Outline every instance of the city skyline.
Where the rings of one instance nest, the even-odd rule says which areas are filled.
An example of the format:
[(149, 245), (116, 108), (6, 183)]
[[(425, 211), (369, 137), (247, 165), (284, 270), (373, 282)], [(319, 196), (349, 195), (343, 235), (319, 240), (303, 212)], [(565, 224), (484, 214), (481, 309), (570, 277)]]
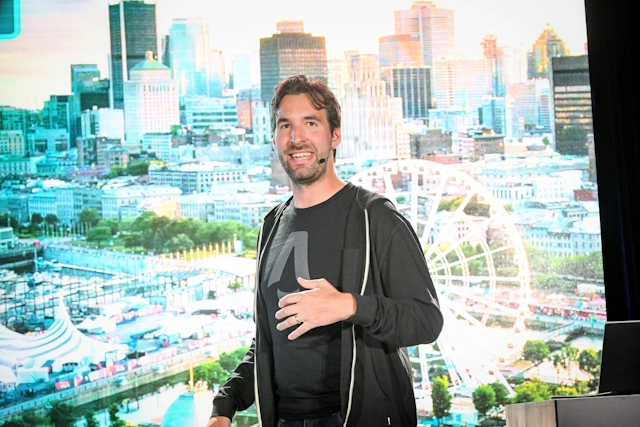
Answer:
[[(69, 65), (85, 63), (98, 65), (104, 78), (108, 76), (109, 34), (108, 23), (108, 5), (114, 1), (33, 0), (22, 5), (22, 33), (15, 40), (0, 40), (0, 105), (9, 105), (20, 108), (39, 109), (50, 94), (70, 94)], [(377, 6), (373, 11), (366, 0), (350, 0), (346, 2), (329, 2), (320, 10), (301, 3), (288, 0), (268, 9), (252, 0), (246, 0), (204, 8), (193, 0), (156, 0), (158, 37), (167, 34), (174, 18), (201, 16), (209, 23), (211, 48), (221, 50), (229, 63), (235, 54), (258, 50), (260, 38), (268, 37), (276, 32), (276, 21), (303, 19), (306, 32), (326, 38), (328, 59), (341, 58), (345, 50), (358, 50), (363, 53), (378, 53), (378, 37), (394, 34), (394, 11), (411, 8), (413, 1), (405, 0)], [(583, 54), (586, 41), (586, 26), (583, 3), (579, 0), (568, 0), (559, 4), (550, 0), (542, 0), (533, 7), (526, 7), (529, 3), (500, 0), (486, 0), (481, 3), (467, 0), (435, 0), (437, 7), (453, 9), (455, 15), (456, 51), (468, 54), (480, 54), (482, 37), (490, 33), (495, 34), (502, 45), (521, 46), (529, 50), (548, 22), (565, 42), (572, 55)], [(247, 17), (240, 14), (260, 7), (260, 12)], [(241, 20), (221, 19), (220, 16), (242, 16)], [(519, 18), (526, 14), (527, 20)]]

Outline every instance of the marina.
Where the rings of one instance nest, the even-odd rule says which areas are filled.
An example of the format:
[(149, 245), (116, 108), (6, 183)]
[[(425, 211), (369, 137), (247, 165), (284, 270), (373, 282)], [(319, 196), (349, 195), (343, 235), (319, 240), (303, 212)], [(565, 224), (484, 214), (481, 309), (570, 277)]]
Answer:
[[(25, 378), (26, 366), (32, 373), (46, 371), (38, 382), (16, 382), (14, 386), (4, 384), (0, 414), (3, 419), (18, 416), (27, 409), (44, 410), (54, 402), (62, 401), (94, 410), (99, 419), (105, 419), (107, 403), (117, 403), (121, 419), (134, 424), (163, 426), (164, 413), (172, 404), (183, 405), (190, 401), (204, 412), (202, 395), (189, 392), (187, 371), (247, 343), (252, 336), (253, 293), (247, 291), (255, 281), (254, 261), (229, 255), (189, 260), (169, 259), (158, 256), (123, 254), (107, 250), (96, 250), (57, 244), (47, 248), (46, 257), (35, 264), (37, 271), (18, 273), (3, 269), (1, 279), (0, 317), (6, 329), (3, 342), (14, 343), (20, 339), (32, 340), (52, 335), (54, 330), (65, 329), (67, 335), (82, 343), (85, 339), (113, 347), (102, 353), (92, 351), (82, 357), (57, 349), (62, 355), (58, 364), (39, 358), (41, 369), (35, 361), (17, 353), (12, 372)], [(442, 304), (458, 316), (449, 320), (438, 347), (427, 345), (414, 348), (412, 362), (420, 377), (432, 380), (427, 372), (434, 367), (445, 366), (453, 380), (455, 408), (463, 412), (470, 409), (469, 384), (503, 381), (515, 375), (559, 383), (571, 382), (585, 377), (575, 366), (561, 373), (549, 360), (537, 365), (522, 360), (522, 349), (528, 339), (572, 343), (581, 348), (599, 349), (605, 316), (597, 296), (591, 299), (578, 295), (552, 295), (537, 291), (532, 293), (525, 310), (522, 304), (509, 308), (510, 292), (495, 290), (489, 303), (482, 287), (438, 286)], [(430, 394), (424, 383), (416, 383), (416, 400), (421, 413), (427, 415), (432, 411)], [(235, 282), (243, 285), (236, 291), (230, 290), (228, 285)], [(84, 360), (66, 367), (63, 360)], [(486, 307), (494, 307), (495, 311), (487, 315)], [(459, 356), (473, 353), (473, 360)], [(247, 425), (251, 425), (251, 415), (246, 415)]]

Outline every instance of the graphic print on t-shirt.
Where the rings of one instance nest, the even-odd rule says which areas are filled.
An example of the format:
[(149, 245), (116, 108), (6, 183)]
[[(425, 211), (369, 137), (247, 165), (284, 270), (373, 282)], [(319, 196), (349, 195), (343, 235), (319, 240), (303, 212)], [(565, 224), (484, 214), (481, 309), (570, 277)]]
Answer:
[[(282, 279), (282, 274), (288, 260), (292, 253), (294, 258), (294, 267), (295, 277), (301, 277), (306, 279), (310, 278), (309, 270), (308, 249), (308, 233), (305, 231), (298, 231), (290, 233), (272, 268), (267, 284), (267, 289)], [(280, 299), (286, 295), (292, 293), (299, 292), (301, 289), (291, 292), (282, 291), (278, 287), (277, 291), (278, 299)]]

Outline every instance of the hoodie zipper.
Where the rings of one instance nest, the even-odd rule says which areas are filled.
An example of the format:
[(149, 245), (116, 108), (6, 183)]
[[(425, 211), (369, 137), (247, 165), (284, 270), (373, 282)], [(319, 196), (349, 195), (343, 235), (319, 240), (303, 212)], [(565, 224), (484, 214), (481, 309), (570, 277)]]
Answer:
[[(258, 312), (257, 310), (258, 306), (257, 302), (258, 298), (260, 279), (259, 279), (261, 263), (266, 247), (262, 248), (262, 242), (264, 235), (264, 221), (260, 227), (260, 231), (257, 245), (258, 251), (256, 262), (256, 296), (254, 300), (254, 315), (257, 319)], [(257, 366), (258, 362), (257, 351), (257, 337), (258, 333), (257, 326), (258, 322), (256, 322), (256, 343), (254, 351), (254, 397), (259, 426), (263, 426), (259, 400)], [(268, 236), (266, 241), (270, 240), (276, 228), (282, 214), (282, 213), (291, 200), (290, 198), (280, 210), (279, 207), (275, 213), (274, 221)]]
[[(257, 352), (257, 328), (256, 330), (256, 341), (254, 349), (254, 390), (256, 409), (257, 414), (259, 426), (263, 426), (261, 415), (260, 404), (258, 390), (258, 386), (257, 365), (258, 361)], [(254, 299), (254, 315), (257, 319), (257, 306), (259, 287), (259, 283), (260, 264), (262, 257), (262, 252), (259, 252), (256, 261), (256, 295)], [(260, 228), (257, 248), (260, 250), (263, 236), (264, 228), (264, 222)], [(258, 322), (256, 322), (257, 327)]]
[[(355, 325), (352, 325), (352, 332), (353, 354), (352, 358), (349, 394), (346, 417), (343, 426), (347, 426), (352, 407), (353, 392), (355, 384), (356, 351)], [(369, 223), (368, 213), (367, 209), (364, 209), (365, 223), (365, 257), (364, 276), (360, 291), (360, 295), (364, 295), (366, 288), (369, 273), (370, 253), (370, 246)]]

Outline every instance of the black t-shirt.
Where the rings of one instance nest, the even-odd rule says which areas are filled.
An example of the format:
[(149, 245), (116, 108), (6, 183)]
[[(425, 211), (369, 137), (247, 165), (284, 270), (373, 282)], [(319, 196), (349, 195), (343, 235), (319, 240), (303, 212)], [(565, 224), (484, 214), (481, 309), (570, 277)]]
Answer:
[(291, 342), (287, 337), (294, 329), (279, 331), (275, 327), (281, 320), (275, 319), (275, 314), (279, 309), (277, 301), (286, 294), (306, 290), (297, 283), (296, 277), (311, 279), (324, 278), (340, 290), (341, 260), (348, 212), (355, 195), (355, 186), (348, 184), (327, 201), (309, 208), (297, 209), (291, 203), (284, 211), (277, 229), (264, 258), (260, 287), (265, 300), (273, 343), (273, 352), (275, 364), (275, 378), (278, 413), (281, 418), (295, 420), (324, 417), (340, 411), (340, 357), (341, 323), (313, 329)]

